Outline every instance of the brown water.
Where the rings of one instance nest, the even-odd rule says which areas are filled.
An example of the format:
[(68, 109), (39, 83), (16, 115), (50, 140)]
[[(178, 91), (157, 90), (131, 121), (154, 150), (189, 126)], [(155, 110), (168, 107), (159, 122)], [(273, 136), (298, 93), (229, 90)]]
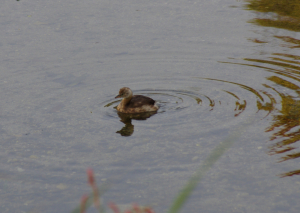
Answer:
[[(246, 128), (242, 135), (207, 174), (181, 212), (271, 212), (298, 212), (300, 194), (299, 165), (300, 77), (299, 26), (297, 6), (287, 9), (279, 2), (277, 6), (269, 2), (262, 7), (253, 1), (247, 3), (238, 1), (205, 1), (199, 2), (185, 1), (145, 2), (130, 0), (115, 2), (89, 0), (84, 2), (64, 1), (5, 1), (0, 9), (1, 24), (0, 43), (1, 76), (0, 123), (1, 140), (0, 145), (0, 204), (1, 212), (68, 212), (75, 208), (83, 194), (91, 191), (86, 183), (85, 169), (93, 167), (98, 184), (110, 183), (110, 188), (103, 196), (103, 202), (113, 201), (121, 206), (134, 202), (144, 205), (150, 205), (158, 212), (165, 212), (175, 196), (212, 150), (238, 127), (251, 117), (252, 124)], [(130, 87), (135, 94), (142, 94), (157, 100), (160, 108), (157, 113), (140, 116), (125, 116), (117, 113), (115, 107), (119, 101), (114, 98), (122, 86)]]

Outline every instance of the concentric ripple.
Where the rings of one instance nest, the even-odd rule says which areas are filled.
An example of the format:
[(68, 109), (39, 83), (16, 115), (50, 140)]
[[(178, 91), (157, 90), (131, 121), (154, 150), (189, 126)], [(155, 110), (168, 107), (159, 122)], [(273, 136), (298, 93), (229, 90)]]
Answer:
[[(152, 115), (145, 119), (150, 119), (152, 124), (163, 126), (184, 125), (196, 125), (201, 122), (206, 124), (211, 127), (217, 128), (231, 123), (235, 125), (239, 122), (237, 118), (244, 116), (251, 116), (256, 115), (261, 119), (267, 116), (273, 110), (276, 103), (276, 98), (273, 90), (264, 86), (258, 89), (253, 88), (250, 86), (234, 82), (217, 79), (195, 77), (191, 78), (171, 79), (173, 78), (164, 79), (164, 82), (159, 81), (154, 83), (154, 87), (159, 89), (143, 89), (141, 85), (128, 86), (132, 88), (134, 94), (144, 95), (152, 98), (157, 101), (160, 108), (156, 115)], [(116, 94), (111, 94), (110, 98), (100, 104), (101, 108), (101, 118), (108, 120), (120, 117), (115, 109), (120, 101), (113, 98)], [(189, 87), (174, 89), (174, 85), (190, 85)], [(172, 89), (161, 88), (161, 85), (172, 88)], [(147, 125), (147, 121), (138, 125)], [(139, 120), (133, 117), (132, 117), (133, 120)], [(134, 89), (138, 87), (142, 89)]]
[[(299, 132), (300, 118), (300, 104), (299, 100), (300, 88), (300, 76), (299, 55), (295, 55), (275, 52), (269, 57), (261, 59), (253, 58), (244, 58), (242, 63), (234, 63), (240, 65), (258, 68), (263, 70), (269, 74), (266, 78), (270, 83), (262, 85), (266, 88), (260, 91), (260, 93), (268, 97), (269, 101), (265, 102), (265, 104), (258, 102), (257, 107), (260, 110), (264, 110), (270, 112), (266, 115), (272, 114), (270, 113), (275, 110), (277, 111), (271, 115), (272, 121), (269, 125), (270, 126), (264, 130), (273, 134), (270, 138), (271, 144), (269, 147), (269, 155), (280, 155), (279, 162), (295, 160), (300, 156), (299, 152), (300, 130)], [(300, 175), (300, 168), (293, 169), (294, 170), (280, 174), (279, 176), (284, 177), (296, 175)], [(296, 41), (299, 43), (300, 40), (288, 38), (290, 37), (274, 36), (277, 38), (292, 43)]]

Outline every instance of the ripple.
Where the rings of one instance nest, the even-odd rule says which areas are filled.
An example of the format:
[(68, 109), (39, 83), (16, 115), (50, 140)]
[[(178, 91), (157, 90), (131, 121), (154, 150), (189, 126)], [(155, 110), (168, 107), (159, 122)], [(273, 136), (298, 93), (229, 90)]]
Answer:
[[(139, 126), (144, 126), (146, 129), (152, 125), (161, 126), (187, 126), (197, 125), (197, 123), (206, 123), (208, 128), (214, 127), (214, 129), (221, 128), (227, 125), (238, 125), (240, 121), (238, 118), (242, 116), (251, 116), (256, 115), (261, 118), (267, 117), (274, 109), (277, 102), (273, 94), (274, 90), (265, 86), (263, 88), (257, 89), (247, 85), (235, 82), (218, 79), (194, 77), (192, 78), (175, 78), (153, 79), (149, 79), (143, 82), (140, 78), (133, 80), (138, 83), (125, 85), (132, 89), (134, 94), (144, 95), (152, 98), (157, 101), (160, 108), (156, 114), (145, 118), (150, 121), (139, 123)], [(108, 99), (98, 105), (101, 110), (98, 114), (102, 119), (111, 121), (112, 118), (118, 123), (120, 117), (116, 111), (116, 107), (120, 101), (113, 98), (116, 94), (111, 94)], [(155, 89), (144, 88), (150, 83)], [(179, 85), (190, 85), (183, 88)], [(174, 89), (174, 85), (177, 85), (178, 88)], [(132, 120), (138, 120), (133, 117)]]
[[(271, 83), (266, 84), (262, 84), (265, 88), (259, 92), (269, 98), (269, 101), (264, 104), (260, 103), (257, 106), (259, 110), (264, 110), (269, 112), (265, 117), (271, 115), (272, 121), (264, 131), (272, 133), (270, 140), (272, 143), (269, 147), (269, 154), (272, 155), (277, 154), (281, 155), (278, 162), (292, 160), (300, 157), (300, 153), (295, 150), (299, 147), (298, 143), (300, 139), (299, 123), (300, 113), (300, 100), (299, 102), (300, 89), (299, 85), (300, 79), (300, 67), (299, 56), (295, 55), (280, 53), (272, 53), (273, 56), (265, 59), (245, 58), (243, 59), (248, 63), (235, 63), (241, 65), (259, 68), (271, 74), (265, 78)], [(300, 175), (300, 169), (288, 172), (278, 175), (284, 177), (296, 175)]]

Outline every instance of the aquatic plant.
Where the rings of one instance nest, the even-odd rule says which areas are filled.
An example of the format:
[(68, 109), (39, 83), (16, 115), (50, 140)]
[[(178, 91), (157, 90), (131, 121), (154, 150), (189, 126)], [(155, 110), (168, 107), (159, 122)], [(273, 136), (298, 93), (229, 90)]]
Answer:
[[(203, 162), (195, 173), (188, 181), (181, 191), (178, 194), (168, 211), (168, 213), (175, 213), (179, 212), (193, 191), (209, 169), (217, 162), (220, 158), (233, 144), (246, 128), (248, 126), (254, 121), (254, 118), (248, 118), (244, 123), (237, 128), (223, 141), (216, 147), (212, 151), (209, 155), (207, 159)], [(92, 187), (92, 192), (89, 196), (83, 195), (80, 206), (71, 212), (74, 213), (82, 213), (93, 204), (100, 213), (104, 212), (103, 207), (100, 203), (100, 196), (98, 187), (97, 187), (93, 172), (91, 168), (87, 169), (88, 183)], [(122, 213), (155, 213), (150, 207), (142, 207), (132, 203), (132, 207)], [(117, 205), (113, 203), (110, 203), (109, 206), (113, 211), (115, 213), (121, 213)]]
[[(100, 202), (100, 195), (99, 191), (100, 191), (96, 183), (93, 171), (91, 168), (88, 168), (87, 171), (88, 183), (91, 187), (92, 189), (92, 193), (88, 196), (89, 195), (84, 195), (82, 196), (80, 206), (75, 209), (71, 212), (74, 213), (85, 213), (87, 208), (89, 208), (93, 203), (95, 207), (100, 213), (104, 212), (103, 208)], [(124, 213), (156, 213), (149, 207), (144, 207), (140, 206), (137, 204), (132, 204), (132, 206), (128, 209), (123, 212)], [(115, 203), (111, 202), (109, 204), (109, 208), (115, 213), (122, 213), (118, 206)]]

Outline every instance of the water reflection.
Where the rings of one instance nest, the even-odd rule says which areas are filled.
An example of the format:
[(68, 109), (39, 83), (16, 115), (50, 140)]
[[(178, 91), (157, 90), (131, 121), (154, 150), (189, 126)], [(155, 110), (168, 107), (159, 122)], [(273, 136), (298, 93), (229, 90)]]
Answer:
[[(300, 152), (294, 152), (297, 147), (296, 143), (300, 140), (300, 102), (299, 98), (300, 92), (300, 87), (295, 83), (300, 81), (300, 66), (298, 66), (299, 62), (294, 60), (299, 60), (300, 56), (275, 53), (274, 55), (288, 57), (289, 59), (274, 57), (269, 57), (269, 59), (255, 59), (245, 58), (244, 60), (257, 63), (255, 65), (240, 63), (242, 65), (253, 66), (264, 69), (274, 74), (266, 78), (271, 82), (272, 82), (277, 86), (271, 86), (267, 84), (262, 85), (267, 89), (264, 91), (260, 91), (264, 94), (268, 96), (271, 101), (263, 104), (258, 99), (257, 104), (258, 110), (264, 110), (270, 113), (273, 111), (272, 116), (272, 121), (270, 125), (266, 130), (266, 132), (274, 132), (270, 140), (276, 142), (270, 146), (268, 152), (270, 155), (279, 154), (285, 154), (285, 156), (279, 158), (279, 162), (295, 159), (300, 157)], [(296, 170), (279, 175), (282, 177), (296, 175), (300, 175), (300, 170)], [(273, 68), (274, 64), (277, 68)], [(290, 153), (293, 149), (294, 153)], [(277, 100), (275, 94), (277, 94)]]
[(280, 28), (295, 31), (300, 31), (300, 27), (299, 23), (300, 15), (299, 11), (300, 9), (300, 4), (298, 0), (291, 0), (287, 2), (286, 0), (279, 0), (275, 1), (271, 0), (248, 0), (247, 3), (246, 8), (252, 10), (260, 12), (258, 15), (259, 17), (255, 19), (250, 21), (251, 22), (261, 26)]
[[(272, 117), (271, 125), (264, 131), (273, 133), (269, 140), (274, 144), (269, 146), (268, 154), (273, 155), (280, 155), (279, 162), (287, 161), (296, 159), (300, 157), (300, 151), (297, 151), (300, 139), (300, 85), (300, 56), (295, 54), (288, 54), (286, 49), (284, 53), (277, 52), (273, 53), (267, 58), (263, 58), (264, 56), (258, 54), (258, 58), (244, 58), (245, 63), (234, 63), (249, 66), (265, 70), (270, 73), (266, 78), (270, 83), (263, 85), (266, 89), (259, 91), (270, 98), (271, 102), (267, 103), (263, 103), (258, 100), (257, 105), (258, 110), (267, 110)], [(289, 1), (288, 5), (285, 1), (275, 1), (267, 0), (255, 1), (248, 1), (247, 8), (253, 10), (258, 11), (257, 18), (250, 22), (263, 26), (274, 27), (296, 31), (300, 31), (300, 5), (299, 1)], [(291, 50), (300, 47), (300, 40), (290, 36), (274, 35), (272, 31), (265, 34), (263, 39), (253, 38), (247, 39), (263, 46), (270, 45), (266, 40), (271, 40), (267, 37), (270, 36), (272, 41), (271, 46), (275, 44), (276, 48), (280, 47), (287, 48)], [(296, 175), (300, 175), (300, 170), (296, 169), (279, 175), (280, 177), (284, 177)]]
[(126, 125), (120, 130), (115, 133), (117, 133), (123, 136), (130, 136), (133, 134), (134, 130), (134, 125), (132, 125), (132, 120), (145, 120), (149, 118), (153, 115), (157, 113), (158, 112), (149, 112), (133, 114), (129, 114), (118, 112), (117, 113), (118, 115), (121, 120), (120, 121)]
[[(279, 137), (283, 139), (270, 146), (269, 154), (278, 154), (287, 153), (285, 156), (281, 157), (279, 162), (294, 159), (300, 157), (300, 152), (296, 152), (289, 154), (291, 150), (293, 150), (296, 148), (291, 146), (300, 140), (300, 131), (299, 127), (300, 123), (300, 100), (297, 100), (298, 96), (292, 96), (278, 91), (273, 88), (273, 90), (277, 92), (280, 96), (282, 101), (282, 107), (279, 114), (273, 116), (273, 121), (270, 127), (266, 130), (267, 132), (277, 130), (272, 136), (271, 141), (275, 140)], [(268, 78), (268, 80), (272, 81), (277, 84), (285, 88), (293, 90), (299, 94), (300, 88), (296, 85), (288, 81), (278, 77), (273, 76)], [(281, 177), (287, 176), (291, 176), (296, 174), (300, 174), (300, 170), (292, 171), (281, 175)]]
[[(188, 79), (190, 87), (185, 89), (171, 90), (162, 89), (150, 90), (135, 90), (135, 93), (145, 95), (150, 97), (157, 101), (160, 107), (158, 111), (160, 115), (149, 123), (143, 124), (145, 131), (149, 128), (153, 128), (153, 126), (172, 125), (176, 125), (180, 126), (196, 124), (203, 121), (203, 119), (207, 119), (208, 124), (215, 127), (218, 125), (222, 126), (224, 122), (232, 122), (232, 117), (237, 117), (246, 112), (247, 114), (252, 115), (258, 112), (256, 108), (256, 100), (259, 100), (262, 105), (266, 105), (265, 101), (273, 103), (268, 98), (268, 97), (251, 87), (234, 82), (217, 79), (195, 77)], [(101, 103), (104, 109), (103, 110), (102, 119), (110, 120), (118, 115), (120, 121), (124, 124), (123, 128), (116, 132), (117, 133), (123, 136), (131, 136), (134, 132), (134, 125), (132, 124), (132, 120), (146, 120), (157, 112), (152, 112), (137, 114), (127, 114), (121, 113), (116, 110), (119, 100), (117, 101), (111, 98)], [(201, 88), (191, 85), (200, 85), (205, 85)], [(251, 98), (245, 94), (245, 91), (251, 94)], [(264, 117), (266, 113), (262, 112)], [(227, 116), (219, 116), (222, 114)], [(182, 84), (185, 84), (182, 79)]]

